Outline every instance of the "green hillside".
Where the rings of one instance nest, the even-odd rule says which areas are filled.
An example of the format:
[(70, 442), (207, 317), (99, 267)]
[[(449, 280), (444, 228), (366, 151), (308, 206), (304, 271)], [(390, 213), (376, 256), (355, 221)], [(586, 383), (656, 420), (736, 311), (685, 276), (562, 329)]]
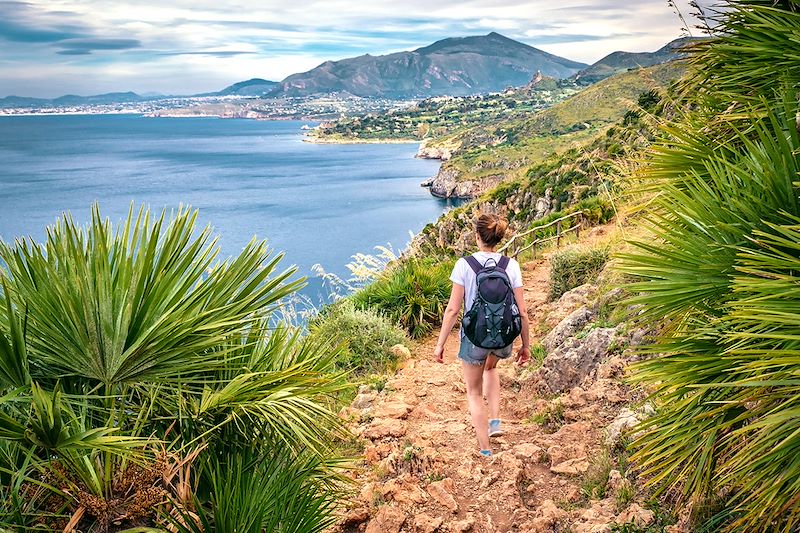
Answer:
[(664, 89), (685, 70), (680, 63), (673, 62), (619, 74), (587, 88), (558, 104), (527, 117), (514, 117), (492, 123), (480, 125), (427, 143), (427, 148), (445, 147), (455, 154), (442, 168), (456, 170), (459, 180), (473, 180), (492, 175), (517, 176), (528, 166), (550, 155), (575, 144), (585, 142), (611, 124), (623, 118), (626, 113), (634, 107), (640, 94), (653, 89)]
[(423, 100), (407, 108), (383, 114), (369, 114), (365, 116), (344, 118), (332, 123), (327, 123), (313, 133), (313, 137), (323, 141), (380, 140), (404, 140), (417, 141), (449, 135), (457, 131), (487, 123), (495, 123), (512, 118), (523, 118), (559, 102), (576, 93), (579, 88), (570, 82), (562, 83), (552, 78), (537, 77), (527, 86), (494, 94), (457, 97), (436, 97)]

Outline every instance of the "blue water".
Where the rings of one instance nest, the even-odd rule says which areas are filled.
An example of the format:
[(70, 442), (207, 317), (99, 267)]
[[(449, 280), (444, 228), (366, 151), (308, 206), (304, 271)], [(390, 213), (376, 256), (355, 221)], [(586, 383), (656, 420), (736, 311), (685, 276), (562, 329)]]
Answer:
[[(317, 262), (330, 272), (347, 276), (345, 265), (356, 252), (372, 253), (374, 246), (390, 243), (399, 250), (409, 241), (409, 231), (416, 232), (447, 209), (446, 203), (430, 196), (418, 183), (436, 172), (438, 163), (413, 158), (417, 145), (319, 145), (302, 142), (300, 122), (274, 122), (204, 118), (148, 118), (135, 115), (61, 116), (0, 117), (0, 238), (7, 242), (24, 235), (42, 241), (46, 228), (63, 212), (69, 210), (78, 222), (88, 221), (91, 202), (99, 201), (102, 214), (115, 222), (125, 217), (132, 201), (158, 211), (188, 204), (199, 209), (201, 224), (210, 224), (219, 235), (223, 255), (234, 255), (254, 236), (266, 239), (271, 247), (285, 252), (284, 266), (297, 265), (301, 275), (311, 275), (310, 267)], [(318, 298), (319, 282), (312, 279), (306, 294)]]

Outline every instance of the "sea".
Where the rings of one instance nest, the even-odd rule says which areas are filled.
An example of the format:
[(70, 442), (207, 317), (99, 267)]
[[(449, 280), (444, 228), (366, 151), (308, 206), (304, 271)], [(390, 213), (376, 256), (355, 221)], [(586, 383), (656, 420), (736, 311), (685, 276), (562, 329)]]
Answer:
[(253, 236), (266, 240), (273, 250), (285, 253), (281, 267), (297, 266), (298, 276), (308, 277), (308, 285), (301, 293), (314, 304), (328, 301), (332, 289), (318, 276), (314, 264), (344, 279), (350, 277), (346, 265), (355, 253), (377, 253), (375, 246), (389, 246), (399, 253), (415, 234), (453, 205), (432, 196), (418, 184), (438, 171), (438, 161), (414, 159), (417, 144), (314, 144), (303, 141), (303, 122), (205, 118), (154, 118), (123, 113), (118, 115), (0, 116), (0, 239), (9, 243), (23, 236), (42, 242), (49, 226), (66, 211), (80, 224), (89, 220), (91, 204), (98, 201), (102, 215), (115, 223), (125, 218), (130, 208), (145, 205), (154, 211), (173, 210), (182, 205), (198, 209), (200, 225), (210, 224), (218, 235), (223, 257), (236, 255)]

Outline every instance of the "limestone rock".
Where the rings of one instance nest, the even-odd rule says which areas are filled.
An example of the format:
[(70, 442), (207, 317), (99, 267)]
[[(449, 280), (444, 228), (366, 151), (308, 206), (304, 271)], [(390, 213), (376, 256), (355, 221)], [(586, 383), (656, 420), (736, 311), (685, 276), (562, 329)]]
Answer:
[(414, 533), (435, 533), (441, 526), (444, 520), (440, 517), (432, 517), (424, 513), (420, 513), (415, 516), (414, 523)]
[(411, 357), (411, 352), (407, 347), (402, 344), (396, 344), (391, 346), (389, 350), (393, 354), (400, 359), (407, 359)]
[(574, 335), (579, 331), (594, 317), (594, 313), (586, 307), (581, 307), (571, 313), (565, 318), (552, 330), (546, 335), (542, 341), (542, 345), (548, 354), (563, 344), (566, 340)]
[(413, 409), (413, 407), (401, 401), (389, 401), (391, 402), (386, 402), (378, 406), (374, 411), (374, 415), (379, 418), (398, 419), (405, 419)]
[(569, 459), (569, 454), (567, 450), (563, 447), (557, 444), (550, 446), (547, 450), (547, 454), (550, 460), (551, 467), (561, 463)]
[(596, 367), (607, 351), (615, 337), (616, 328), (595, 328), (582, 339), (572, 337), (558, 347), (544, 359), (542, 366), (533, 375), (536, 388), (542, 392), (551, 393), (561, 393), (581, 383)]
[(547, 188), (545, 192), (545, 196), (537, 199), (535, 205), (535, 210), (534, 219), (541, 219), (552, 211), (553, 202), (552, 199), (552, 188)]
[(607, 428), (607, 432), (606, 443), (608, 447), (612, 448), (618, 445), (625, 431), (635, 427), (640, 421), (636, 414), (632, 411), (624, 407)]
[(405, 435), (406, 431), (406, 425), (402, 420), (394, 419), (376, 419), (366, 429), (363, 434), (364, 437), (372, 440), (376, 440), (388, 437), (401, 437)]
[[(561, 320), (575, 310), (583, 306), (588, 306), (594, 300), (597, 290), (597, 286), (590, 284), (584, 284), (564, 293), (554, 305), (553, 311), (547, 321), (554, 326)], [(551, 320), (555, 320), (555, 322), (550, 322)]]
[(557, 474), (570, 475), (578, 475), (587, 472), (590, 465), (588, 460), (585, 458), (580, 458), (570, 459), (555, 465), (550, 468), (550, 471)]
[(529, 460), (537, 463), (543, 451), (541, 447), (531, 443), (523, 443), (515, 446), (512, 450), (515, 457), (524, 461)]
[(344, 528), (356, 526), (368, 520), (370, 515), (368, 509), (362, 507), (350, 511), (344, 518), (341, 523)]
[(643, 508), (638, 503), (633, 503), (629, 508), (618, 515), (615, 521), (620, 524), (632, 523), (641, 528), (647, 527), (649, 525), (654, 521), (655, 517), (653, 512)]
[(602, 363), (598, 369), (598, 379), (612, 379), (621, 377), (624, 373), (625, 367), (626, 365), (623, 359), (615, 356)]
[(424, 182), (430, 189), (431, 195), (442, 198), (474, 198), (481, 195), (485, 191), (495, 187), (506, 178), (504, 175), (492, 175), (481, 178), (477, 180), (464, 180), (455, 169), (449, 168), (441, 168), (437, 174), (432, 180)]
[(565, 511), (557, 507), (552, 500), (547, 499), (543, 501), (537, 512), (537, 516), (530, 522), (530, 529), (531, 533), (550, 533), (555, 530), (560, 521), (564, 520), (568, 515)]
[(420, 144), (416, 156), (417, 158), (426, 159), (438, 159), (444, 161), (449, 160), (453, 155), (450, 147), (438, 145), (429, 146), (427, 140), (423, 140)]
[(433, 499), (454, 513), (458, 513), (458, 505), (452, 494), (454, 487), (453, 481), (450, 477), (440, 481), (430, 483), (426, 489)]
[(450, 530), (454, 533), (465, 533), (473, 530), (473, 528), (475, 525), (475, 520), (470, 515), (465, 519), (460, 521), (454, 522), (450, 525)]
[(375, 516), (368, 524), (365, 533), (399, 533), (406, 520), (406, 513), (396, 507), (389, 505), (382, 505)]
[(392, 499), (400, 504), (408, 505), (425, 503), (428, 499), (428, 495), (414, 482), (411, 476), (406, 475), (403, 478), (393, 479), (384, 484), (380, 490), (385, 499)]
[(356, 409), (366, 409), (372, 406), (372, 404), (378, 395), (372, 392), (367, 392), (363, 393), (359, 393), (350, 405)]
[(613, 469), (609, 472), (607, 484), (607, 487), (612, 494), (616, 494), (621, 487), (624, 483), (625, 479), (617, 469)]

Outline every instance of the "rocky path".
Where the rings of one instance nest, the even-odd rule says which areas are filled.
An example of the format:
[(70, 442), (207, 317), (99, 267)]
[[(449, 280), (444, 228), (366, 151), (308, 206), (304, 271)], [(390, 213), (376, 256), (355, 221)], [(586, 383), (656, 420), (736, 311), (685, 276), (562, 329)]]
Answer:
[[(470, 421), (460, 363), (457, 359), (458, 333), (455, 329), (447, 341), (444, 364), (434, 363), (432, 356), (436, 335), (421, 343), (380, 393), (364, 386), (348, 412), (352, 430), (364, 443), (364, 468), (357, 474), (358, 496), (336, 530), (345, 532), (388, 533), (481, 532), (610, 531), (610, 524), (632, 522), (646, 524), (653, 520), (652, 513), (619, 498), (620, 487), (631, 486), (619, 471), (608, 473), (614, 462), (607, 458), (620, 431), (609, 440), (609, 425), (623, 428), (636, 422), (636, 413), (622, 409), (630, 394), (619, 378), (626, 362), (608, 351), (618, 333), (612, 328), (594, 328), (585, 334), (593, 314), (594, 286), (581, 286), (550, 305), (547, 301), (548, 263), (546, 259), (523, 264), (523, 279), (532, 327), (533, 346), (542, 341), (548, 348), (543, 367), (518, 368), (511, 360), (499, 364), (502, 392), (501, 413), (505, 435), (491, 440), (495, 456), (488, 459), (477, 455), (477, 444)], [(601, 481), (592, 489), (592, 475), (599, 467)], [(560, 338), (539, 337), (552, 329)]]

